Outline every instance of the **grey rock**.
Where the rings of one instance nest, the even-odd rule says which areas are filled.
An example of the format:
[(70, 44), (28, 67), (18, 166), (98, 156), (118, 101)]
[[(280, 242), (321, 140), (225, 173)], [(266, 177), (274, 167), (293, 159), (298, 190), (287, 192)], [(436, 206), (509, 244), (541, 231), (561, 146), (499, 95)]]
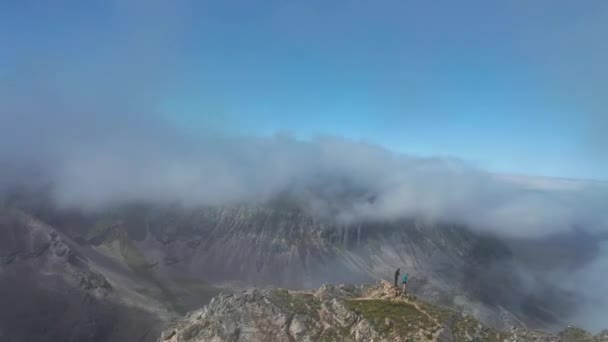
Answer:
[(323, 341), (375, 341), (379, 342), (418, 341), (491, 341), (592, 342), (603, 341), (601, 335), (594, 336), (580, 329), (570, 328), (557, 335), (525, 329), (513, 329), (508, 332), (491, 329), (470, 317), (449, 309), (413, 299), (403, 295), (395, 296), (393, 286), (385, 281), (368, 288), (366, 292), (345, 291), (339, 287), (324, 285), (314, 293), (302, 291), (289, 291), (282, 289), (260, 290), (250, 290), (235, 296), (218, 296), (205, 309), (191, 313), (161, 334), (159, 341), (186, 342), (218, 341), (251, 342), (274, 341), (296, 342)]

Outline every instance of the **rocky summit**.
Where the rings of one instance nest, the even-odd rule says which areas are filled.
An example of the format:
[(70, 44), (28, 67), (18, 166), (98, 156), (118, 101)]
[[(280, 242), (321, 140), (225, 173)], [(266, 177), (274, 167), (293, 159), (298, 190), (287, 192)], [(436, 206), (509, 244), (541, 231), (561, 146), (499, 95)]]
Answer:
[(162, 333), (159, 342), (268, 341), (393, 341), (498, 341), (503, 342), (526, 341), (567, 342), (584, 341), (593, 342), (608, 341), (608, 330), (595, 336), (583, 330), (570, 327), (559, 333), (552, 334), (539, 331), (516, 328), (506, 331), (499, 331), (485, 326), (469, 315), (422, 301), (409, 294), (403, 294), (389, 282), (382, 281), (375, 285), (352, 286), (348, 285), (324, 285), (316, 291), (291, 291), (283, 289), (249, 290), (237, 295), (222, 294), (212, 299), (209, 305), (200, 310), (191, 312)]

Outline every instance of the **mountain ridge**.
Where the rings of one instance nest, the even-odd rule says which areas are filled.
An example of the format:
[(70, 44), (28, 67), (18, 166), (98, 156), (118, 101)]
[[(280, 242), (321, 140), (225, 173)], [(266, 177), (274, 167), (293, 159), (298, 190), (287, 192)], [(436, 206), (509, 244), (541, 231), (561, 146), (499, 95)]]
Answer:
[(324, 285), (316, 291), (291, 291), (279, 288), (263, 290), (252, 289), (237, 295), (220, 295), (214, 298), (208, 306), (190, 313), (161, 334), (157, 342), (177, 342), (228, 341), (233, 342), (282, 341), (289, 342), (312, 341), (394, 341), (430, 341), (452, 342), (478, 341), (597, 342), (608, 342), (608, 330), (594, 336), (581, 329), (570, 327), (557, 334), (525, 329), (513, 329), (509, 331), (498, 331), (483, 325), (469, 315), (422, 301), (409, 294), (402, 294), (400, 290), (386, 281), (381, 281), (374, 285), (353, 286), (349, 285)]
[[(281, 201), (264, 204), (193, 208), (144, 204), (133, 204), (95, 211), (58, 208), (43, 197), (25, 196), (21, 199), (5, 202), (0, 216), (7, 220), (6, 226), (25, 236), (29, 229), (14, 229), (24, 225), (9, 221), (17, 213), (28, 220), (38, 223), (46, 237), (55, 234), (69, 244), (70, 250), (79, 255), (82, 265), (103, 276), (113, 289), (109, 295), (99, 299), (124, 307), (142, 310), (154, 322), (163, 323), (207, 304), (212, 297), (221, 291), (238, 291), (252, 286), (264, 288), (281, 287), (297, 290), (317, 288), (324, 283), (365, 283), (389, 277), (397, 266), (411, 274), (411, 292), (428, 301), (469, 313), (490, 327), (500, 329), (525, 326), (552, 330), (565, 326), (568, 315), (576, 310), (580, 302), (578, 295), (561, 290), (550, 283), (540, 283), (533, 288), (526, 288), (515, 261), (523, 255), (526, 262), (535, 260), (520, 250), (535, 251), (539, 244), (518, 244), (520, 249), (494, 236), (480, 234), (458, 225), (433, 225), (413, 219), (348, 224), (316, 218), (296, 204)], [(568, 244), (560, 244), (559, 253), (568, 259)], [(78, 287), (77, 281), (62, 285), (66, 290)], [(63, 277), (70, 269), (59, 268), (55, 271)], [(73, 299), (67, 297), (56, 297), (67, 303)], [(1, 251), (12, 252), (11, 246), (5, 246)], [(34, 280), (44, 275), (31, 273)], [(35, 312), (36, 306), (22, 307)], [(548, 249), (547, 262), (554, 250)], [(0, 281), (7, 274), (0, 272)], [(1, 270), (12, 265), (0, 265)], [(36, 270), (44, 274), (44, 267)]]

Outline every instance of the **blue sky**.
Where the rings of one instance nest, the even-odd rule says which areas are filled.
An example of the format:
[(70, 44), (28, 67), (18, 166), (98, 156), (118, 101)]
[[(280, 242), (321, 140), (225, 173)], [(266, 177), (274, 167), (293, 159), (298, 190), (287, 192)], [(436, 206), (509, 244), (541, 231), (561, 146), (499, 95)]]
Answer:
[(608, 179), (608, 156), (605, 151), (608, 101), (608, 2), (602, 1), (290, 1), (4, 1), (0, 3), (0, 80), (19, 80), (40, 91), (58, 92), (94, 103), (109, 94), (125, 105), (159, 113), (186, 135), (196, 136), (220, 132), (232, 135), (270, 135), (283, 131), (305, 139), (319, 134), (339, 136), (376, 143), (398, 152), (427, 156), (452, 156), (465, 159), (494, 171), (562, 177)]

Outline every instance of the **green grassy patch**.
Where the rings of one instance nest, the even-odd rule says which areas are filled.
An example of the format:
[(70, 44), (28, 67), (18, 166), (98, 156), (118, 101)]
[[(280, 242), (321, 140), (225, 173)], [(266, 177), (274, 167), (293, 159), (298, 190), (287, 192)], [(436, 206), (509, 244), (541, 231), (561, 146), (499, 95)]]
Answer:
[(416, 334), (422, 329), (430, 332), (435, 328), (435, 324), (429, 317), (412, 305), (406, 303), (394, 302), (383, 300), (347, 300), (345, 303), (346, 307), (359, 314), (364, 318), (368, 320), (372, 325), (381, 335), (386, 336), (393, 334), (403, 337), (407, 337), (414, 339)]
[(270, 300), (276, 305), (290, 310), (294, 313), (304, 315), (309, 315), (313, 317), (318, 317), (318, 312), (321, 308), (320, 303), (314, 296), (313, 294), (308, 293), (294, 292), (290, 293), (284, 289), (276, 289), (271, 292)]
[(456, 313), (450, 309), (429, 303), (423, 303), (418, 303), (426, 312), (437, 320), (441, 324), (447, 321), (455, 315)]
[(151, 264), (147, 262), (143, 254), (139, 251), (135, 245), (124, 231), (119, 232), (120, 252), (127, 266), (138, 276), (159, 288), (161, 292), (161, 300), (170, 306), (175, 311), (181, 314), (185, 314), (187, 312), (179, 302), (178, 299), (168, 287), (156, 277)]
[(584, 330), (583, 329), (571, 327), (567, 329), (560, 333), (560, 335), (563, 341), (568, 342), (585, 342), (589, 341), (589, 342), (593, 341), (593, 336)]
[(455, 323), (452, 329), (452, 331), (455, 341), (459, 342), (472, 341), (502, 342), (507, 336), (484, 327), (480, 327), (480, 323), (476, 320), (469, 316), (464, 317), (460, 317)]
[(151, 270), (151, 266), (146, 260), (142, 253), (141, 253), (130, 239), (126, 233), (120, 232), (119, 236), (120, 248), (120, 252), (125, 262), (129, 268), (139, 275), (148, 278), (154, 274)]

